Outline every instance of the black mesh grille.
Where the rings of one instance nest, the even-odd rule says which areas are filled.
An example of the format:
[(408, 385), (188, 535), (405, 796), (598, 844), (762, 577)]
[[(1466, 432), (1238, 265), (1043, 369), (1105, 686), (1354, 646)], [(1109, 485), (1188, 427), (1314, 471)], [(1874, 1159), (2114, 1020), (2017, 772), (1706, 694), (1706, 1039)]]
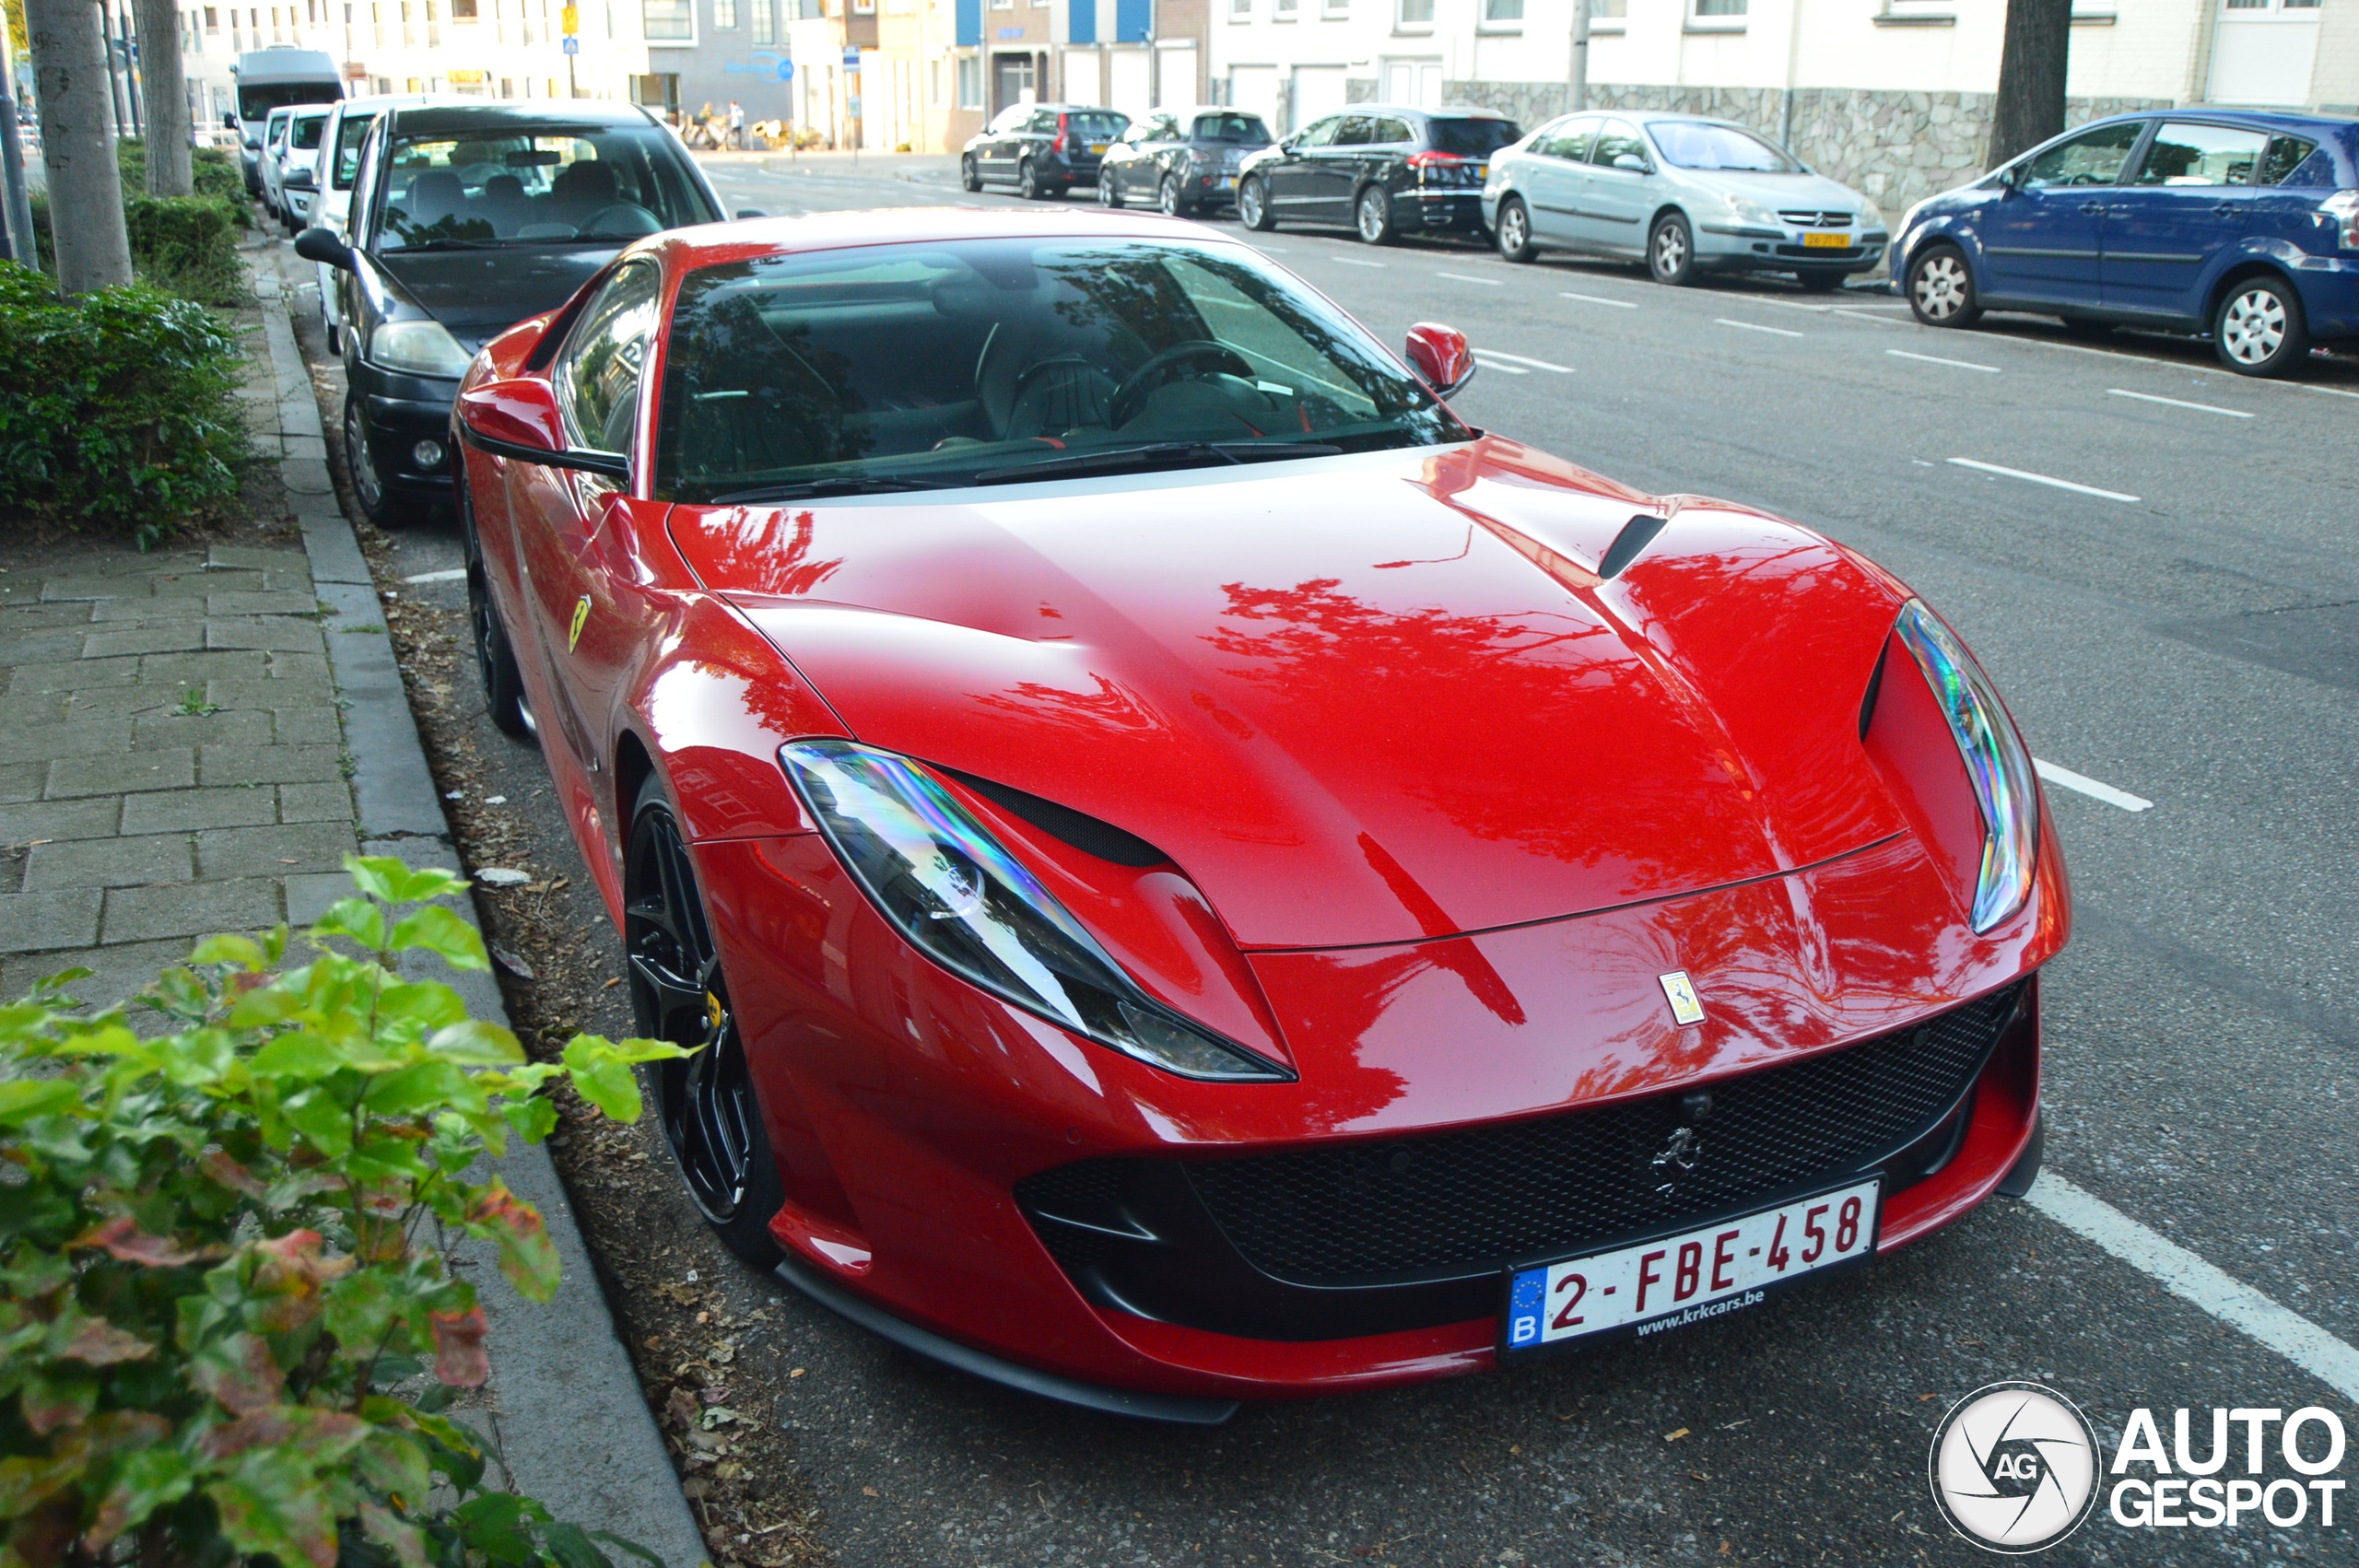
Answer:
[(2013, 1013), (2020, 983), (1907, 1031), (1708, 1085), (1712, 1106), (1693, 1129), (1692, 1170), (1655, 1162), (1691, 1117), (1675, 1093), (1573, 1114), (1418, 1138), (1186, 1164), (1200, 1199), (1240, 1253), (1267, 1275), (1305, 1283), (1431, 1276), (1461, 1269), (1481, 1269), (1719, 1212), (1800, 1185), (1866, 1169), (1927, 1134), (1957, 1102)]

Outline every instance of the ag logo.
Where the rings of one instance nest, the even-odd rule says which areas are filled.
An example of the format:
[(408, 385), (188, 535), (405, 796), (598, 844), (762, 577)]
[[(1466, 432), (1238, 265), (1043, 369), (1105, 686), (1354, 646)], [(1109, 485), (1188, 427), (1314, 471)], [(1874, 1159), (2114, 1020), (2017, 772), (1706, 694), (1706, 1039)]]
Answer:
[(2005, 1381), (1978, 1389), (1952, 1409), (1933, 1436), (1930, 1465), (1932, 1493), (1944, 1518), (1959, 1534), (1978, 1546), (2007, 1555), (2036, 1552), (2063, 1540), (2083, 1524), (2096, 1505), (2099, 1459), (2095, 1431), (2078, 1409), (2061, 1396), (2036, 1384)]

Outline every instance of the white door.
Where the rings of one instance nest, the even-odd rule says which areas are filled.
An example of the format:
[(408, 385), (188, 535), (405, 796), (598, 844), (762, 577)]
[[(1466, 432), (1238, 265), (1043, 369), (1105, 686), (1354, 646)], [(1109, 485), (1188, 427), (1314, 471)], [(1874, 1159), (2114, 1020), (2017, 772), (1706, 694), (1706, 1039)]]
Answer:
[(2320, 0), (2219, 0), (2207, 97), (2212, 102), (2226, 105), (2300, 107), (2307, 103), (2318, 41)]
[(1289, 133), (1301, 128), (1324, 116), (1343, 111), (1346, 102), (1345, 66), (1295, 66), (1293, 71), (1290, 112), (1286, 129)]
[(1385, 63), (1382, 102), (1425, 108), (1438, 108), (1441, 97), (1442, 65), (1438, 61), (1397, 60)]
[(1142, 47), (1117, 47), (1110, 51), (1111, 83), (1109, 106), (1135, 119), (1144, 119), (1152, 108), (1151, 63), (1148, 50)]
[(1235, 107), (1260, 115), (1267, 124), (1275, 127), (1278, 123), (1279, 75), (1275, 65), (1237, 65), (1230, 68), (1228, 102)]

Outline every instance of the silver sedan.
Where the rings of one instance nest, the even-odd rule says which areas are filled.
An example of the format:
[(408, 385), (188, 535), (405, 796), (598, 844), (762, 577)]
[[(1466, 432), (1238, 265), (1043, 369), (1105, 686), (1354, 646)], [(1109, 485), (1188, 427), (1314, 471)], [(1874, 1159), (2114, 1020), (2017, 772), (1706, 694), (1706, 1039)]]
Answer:
[(1808, 290), (1833, 289), (1848, 275), (1875, 267), (1890, 239), (1874, 204), (1838, 181), (1815, 174), (1777, 145), (1731, 122), (1674, 113), (1587, 111), (1552, 121), (1494, 157), (1482, 197), (1483, 211), (1507, 260), (1526, 262), (1545, 249), (1644, 261), (1658, 282), (1685, 286), (1710, 270), (1792, 273)]

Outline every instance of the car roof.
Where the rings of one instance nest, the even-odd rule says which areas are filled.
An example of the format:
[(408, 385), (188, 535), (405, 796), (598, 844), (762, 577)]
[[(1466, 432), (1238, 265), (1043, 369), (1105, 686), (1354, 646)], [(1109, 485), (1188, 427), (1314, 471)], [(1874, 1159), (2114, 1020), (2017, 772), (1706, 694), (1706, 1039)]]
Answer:
[(1383, 102), (1349, 103), (1334, 113), (1379, 113), (1404, 117), (1428, 119), (1476, 119), (1513, 123), (1513, 117), (1492, 109), (1468, 105), (1450, 105), (1429, 107)]
[(1130, 118), (1124, 111), (1104, 105), (1075, 102), (1037, 102), (1029, 105), (1010, 105), (1003, 113), (1017, 109), (1034, 111), (1044, 110), (1064, 112), (1101, 112), (1112, 114), (1123, 114), (1125, 118)]
[(869, 245), (945, 243), (995, 239), (1102, 238), (1109, 236), (1241, 245), (1237, 235), (1152, 213), (1087, 207), (1040, 208), (963, 208), (945, 206), (854, 210), (707, 224), (677, 228), (635, 242), (628, 254), (657, 254), (675, 272), (769, 255), (804, 253)]
[(2359, 119), (2341, 114), (2287, 110), (2267, 110), (2197, 104), (2167, 109), (2144, 110), (2107, 116), (2071, 128), (2070, 134), (2095, 124), (2150, 119), (2197, 119), (2272, 130), (2347, 129), (2359, 124)]
[(503, 100), (455, 103), (446, 99), (423, 100), (416, 107), (394, 106), (391, 111), (401, 132), (408, 134), (493, 134), (511, 127), (575, 125), (602, 129), (649, 126), (651, 120), (640, 107), (585, 99), (532, 100)]

